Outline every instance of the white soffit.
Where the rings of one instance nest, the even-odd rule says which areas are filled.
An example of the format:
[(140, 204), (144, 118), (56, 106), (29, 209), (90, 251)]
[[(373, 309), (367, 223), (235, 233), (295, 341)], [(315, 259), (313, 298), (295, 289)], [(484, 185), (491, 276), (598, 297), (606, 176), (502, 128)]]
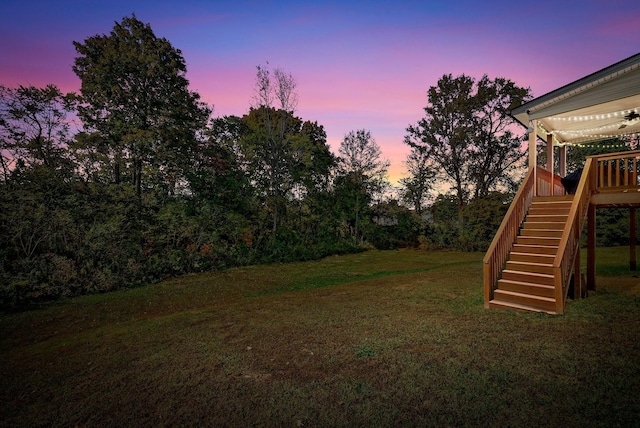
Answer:
[(635, 95), (555, 115), (546, 117), (540, 118), (539, 123), (544, 133), (553, 133), (555, 144), (569, 144), (601, 140), (633, 134), (640, 132), (640, 118), (626, 119), (640, 114), (640, 95)]
[[(513, 110), (512, 115), (526, 127), (530, 120), (537, 119), (539, 124), (538, 135), (546, 140), (547, 133), (553, 134), (555, 144), (572, 144), (605, 139), (632, 134), (640, 133), (640, 119), (635, 119), (635, 114), (640, 114), (640, 53), (625, 60), (531, 101)], [(632, 120), (626, 118), (630, 113)]]

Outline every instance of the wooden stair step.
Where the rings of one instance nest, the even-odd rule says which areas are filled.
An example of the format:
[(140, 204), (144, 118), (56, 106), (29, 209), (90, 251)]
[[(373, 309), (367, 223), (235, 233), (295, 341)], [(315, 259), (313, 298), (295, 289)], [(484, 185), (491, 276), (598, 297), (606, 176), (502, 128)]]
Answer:
[(521, 282), (526, 282), (538, 284), (551, 285), (555, 285), (555, 280), (552, 274), (539, 273), (531, 272), (527, 272), (505, 269), (502, 273), (502, 279)]
[(537, 229), (558, 230), (563, 230), (566, 222), (536, 221), (531, 221), (525, 220), (523, 227), (526, 229)]
[(520, 236), (548, 237), (560, 238), (562, 236), (563, 230), (559, 230), (537, 229), (522, 229)]
[(555, 255), (558, 249), (558, 246), (541, 245), (529, 244), (524, 244), (516, 243), (513, 247), (513, 251), (520, 253), (535, 254), (540, 254)]
[(510, 270), (515, 271), (533, 273), (539, 273), (553, 275), (553, 268), (552, 264), (547, 264), (527, 262), (510, 260), (506, 264), (506, 270)]
[(568, 205), (572, 203), (573, 203), (573, 199), (551, 198), (546, 198), (542, 197), (544, 198), (535, 198), (531, 201), (531, 205), (538, 205), (561, 206)]
[(530, 205), (529, 210), (540, 211), (570, 211), (572, 202), (541, 202), (535, 203), (535, 202)]
[(494, 299), (489, 302), (489, 307), (495, 309), (512, 310), (532, 312), (543, 312), (554, 315), (556, 314), (556, 310), (547, 310), (536, 307), (510, 302), (499, 301)]
[(555, 310), (556, 302), (554, 298), (533, 295), (529, 294), (498, 289), (494, 291), (494, 299), (500, 301), (524, 305), (545, 310)]
[(534, 263), (538, 263), (551, 265), (555, 258), (555, 254), (546, 254), (526, 253), (516, 252), (512, 251), (509, 256), (509, 260), (516, 261)]
[(518, 292), (519, 293), (553, 298), (555, 294), (555, 288), (550, 285), (537, 284), (526, 282), (514, 281), (510, 280), (500, 279), (498, 282), (498, 289), (506, 291)]
[(569, 204), (564, 205), (554, 204), (549, 205), (547, 204), (532, 204), (529, 209), (528, 214), (542, 214), (567, 213), (570, 211), (571, 205)]
[(568, 214), (538, 215), (533, 215), (529, 214), (526, 218), (526, 222), (553, 222), (566, 223), (568, 218)]
[(557, 196), (536, 196), (533, 198), (533, 202), (565, 202), (569, 202), (573, 201), (573, 195), (561, 195)]
[(561, 238), (551, 237), (525, 236), (521, 235), (516, 238), (516, 243), (526, 245), (538, 245), (553, 246), (558, 247), (560, 242)]

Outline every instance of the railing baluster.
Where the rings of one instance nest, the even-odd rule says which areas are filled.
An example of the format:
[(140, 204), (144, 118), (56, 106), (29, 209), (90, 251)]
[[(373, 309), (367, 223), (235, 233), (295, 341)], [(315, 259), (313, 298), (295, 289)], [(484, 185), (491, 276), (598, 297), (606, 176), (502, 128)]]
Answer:
[(598, 175), (599, 179), (598, 183), (598, 187), (604, 187), (604, 161), (599, 161), (597, 162), (598, 168)]
[(626, 157), (623, 161), (624, 182), (624, 186), (629, 186), (629, 177), (628, 164), (628, 160)]

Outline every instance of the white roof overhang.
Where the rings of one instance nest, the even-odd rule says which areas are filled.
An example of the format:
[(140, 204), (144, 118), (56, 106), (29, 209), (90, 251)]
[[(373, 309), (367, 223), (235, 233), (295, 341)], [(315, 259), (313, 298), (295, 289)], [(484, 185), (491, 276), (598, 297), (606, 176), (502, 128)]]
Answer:
[(510, 113), (527, 128), (531, 120), (537, 120), (538, 127), (536, 131), (538, 136), (546, 141), (548, 133), (553, 135), (554, 145), (575, 144), (613, 138), (640, 133), (640, 109), (640, 53), (528, 102), (515, 109)]

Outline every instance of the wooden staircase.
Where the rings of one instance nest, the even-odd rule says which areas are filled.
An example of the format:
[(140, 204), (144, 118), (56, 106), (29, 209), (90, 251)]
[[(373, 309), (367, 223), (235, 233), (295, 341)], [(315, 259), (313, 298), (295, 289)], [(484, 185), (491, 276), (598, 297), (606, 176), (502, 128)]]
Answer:
[(554, 288), (553, 261), (556, 256), (571, 207), (573, 196), (534, 197), (512, 249), (509, 253), (506, 265), (494, 291), (493, 299), (488, 303), (491, 308), (545, 312), (555, 314), (557, 309)]

